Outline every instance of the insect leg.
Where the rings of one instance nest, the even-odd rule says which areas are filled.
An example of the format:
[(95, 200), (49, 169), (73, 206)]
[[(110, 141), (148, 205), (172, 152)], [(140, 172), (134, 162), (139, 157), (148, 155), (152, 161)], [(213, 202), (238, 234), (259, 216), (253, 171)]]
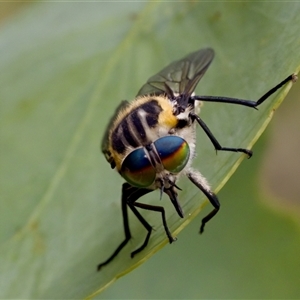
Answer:
[(249, 159), (252, 155), (252, 151), (247, 149), (241, 148), (234, 148), (222, 147), (210, 130), (201, 118), (197, 115), (193, 113), (190, 113), (190, 118), (191, 116), (192, 120), (196, 120), (198, 123), (202, 128), (209, 138), (214, 146), (216, 150), (225, 151), (238, 152), (242, 152), (248, 155)]
[(164, 208), (160, 206), (156, 206), (142, 203), (138, 202), (133, 202), (135, 203), (129, 204), (129, 205), (133, 212), (140, 221), (144, 226), (147, 229), (148, 233), (143, 244), (137, 249), (131, 253), (131, 257), (132, 257), (143, 250), (147, 245), (149, 241), (152, 232), (152, 228), (149, 224), (141, 215), (137, 210), (136, 207), (142, 208), (142, 209), (160, 212), (162, 216), (162, 220), (164, 228), (170, 243), (176, 241), (176, 238), (173, 238), (169, 229), (167, 225), (166, 219), (165, 212)]
[(98, 265), (97, 269), (98, 271), (104, 266), (110, 263), (126, 245), (131, 238), (131, 235), (129, 225), (127, 206), (127, 204), (128, 206), (130, 201), (134, 201), (146, 194), (152, 191), (152, 190), (145, 189), (141, 189), (134, 187), (133, 187), (127, 183), (122, 184), (122, 196), (121, 203), (122, 207), (123, 223), (125, 235), (125, 239), (123, 241), (116, 249), (108, 259)]
[(212, 192), (205, 178), (198, 172), (192, 169), (191, 169), (187, 172), (187, 176), (191, 181), (193, 183), (203, 192), (213, 206), (214, 208), (209, 214), (202, 219), (202, 223), (200, 229), (200, 233), (203, 233), (204, 229), (206, 223), (212, 219), (218, 212), (220, 208), (220, 204), (218, 199), (216, 195)]
[(198, 100), (210, 102), (216, 102), (225, 103), (236, 104), (250, 107), (255, 108), (261, 104), (269, 97), (277, 91), (277, 90), (290, 81), (295, 82), (296, 82), (297, 78), (297, 74), (292, 74), (271, 89), (256, 101), (239, 99), (237, 98), (224, 97), (214, 96), (194, 96), (190, 97), (190, 102), (193, 102), (194, 100)]

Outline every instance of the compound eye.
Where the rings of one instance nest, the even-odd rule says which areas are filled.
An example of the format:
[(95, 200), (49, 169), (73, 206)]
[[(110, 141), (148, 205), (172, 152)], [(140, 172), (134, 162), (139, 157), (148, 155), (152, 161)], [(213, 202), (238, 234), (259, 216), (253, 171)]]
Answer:
[(121, 170), (121, 174), (124, 179), (130, 184), (136, 187), (147, 187), (151, 185), (154, 181), (156, 176), (156, 172), (146, 155), (144, 148), (138, 148), (127, 155), (122, 164)]
[(180, 172), (186, 165), (189, 159), (190, 153), (189, 145), (183, 138), (176, 136), (166, 136), (161, 138), (160, 138), (154, 142), (154, 144), (159, 155), (162, 163), (165, 169), (175, 174)]

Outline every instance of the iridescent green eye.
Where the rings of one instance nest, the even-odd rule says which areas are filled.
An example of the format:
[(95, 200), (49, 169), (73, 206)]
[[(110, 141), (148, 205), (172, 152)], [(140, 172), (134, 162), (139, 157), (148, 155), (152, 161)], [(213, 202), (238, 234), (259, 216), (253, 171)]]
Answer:
[(146, 155), (144, 148), (138, 148), (130, 153), (125, 159), (122, 164), (121, 170), (121, 174), (124, 179), (129, 183), (134, 186), (139, 187), (147, 187), (151, 185), (155, 180), (156, 172)]
[(186, 165), (189, 159), (190, 153), (189, 145), (185, 140), (180, 137), (176, 136), (167, 136), (160, 138), (154, 142), (157, 151), (160, 157), (162, 163), (165, 169), (175, 174), (180, 172)]

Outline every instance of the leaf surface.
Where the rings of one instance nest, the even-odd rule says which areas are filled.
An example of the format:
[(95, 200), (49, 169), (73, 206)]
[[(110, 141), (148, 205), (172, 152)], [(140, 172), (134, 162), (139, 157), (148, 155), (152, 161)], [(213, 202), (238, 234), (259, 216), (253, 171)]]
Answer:
[[(216, 58), (196, 89), (198, 95), (219, 95), (249, 99), (256, 99), (299, 67), (300, 58), (298, 32), (300, 20), (300, 4), (258, 3), (221, 4), (205, 3), (121, 3), (110, 3), (44, 3), (34, 4), (1, 27), (0, 35), (0, 78), (1, 172), (0, 251), (1, 297), (6, 298), (83, 298), (103, 289), (121, 275), (136, 267), (167, 243), (159, 215), (147, 212), (143, 215), (156, 228), (148, 247), (131, 261), (130, 254), (144, 239), (145, 231), (135, 219), (130, 217), (131, 230), (134, 237), (132, 241), (109, 266), (97, 273), (96, 266), (108, 256), (123, 239), (123, 233), (120, 203), (122, 178), (112, 171), (99, 150), (100, 140), (111, 115), (122, 99), (131, 100), (147, 79), (169, 63), (195, 50), (209, 46), (215, 49)], [(289, 83), (256, 111), (244, 107), (207, 103), (203, 107), (201, 116), (222, 145), (231, 147), (251, 147), (263, 130), (290, 87)], [(198, 130), (198, 155), (193, 165), (207, 177), (214, 191), (218, 192), (245, 156), (233, 153), (216, 153), (204, 133)], [(180, 220), (166, 197), (159, 201), (159, 192), (154, 192), (144, 197), (143, 201), (165, 206), (167, 212), (169, 227), (175, 235), (195, 217), (206, 202), (205, 197), (184, 178), (178, 185), (184, 190), (179, 195), (186, 218)]]

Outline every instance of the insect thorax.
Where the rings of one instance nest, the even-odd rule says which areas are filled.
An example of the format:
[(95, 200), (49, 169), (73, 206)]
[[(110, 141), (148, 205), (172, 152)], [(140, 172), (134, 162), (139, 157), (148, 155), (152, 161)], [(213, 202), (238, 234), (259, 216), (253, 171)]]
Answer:
[(118, 170), (120, 170), (122, 161), (126, 155), (135, 149), (141, 147), (145, 147), (161, 137), (169, 135), (176, 135), (181, 137), (186, 140), (194, 153), (195, 135), (194, 127), (189, 117), (189, 112), (194, 111), (193, 107), (187, 108), (185, 112), (176, 117), (173, 112), (174, 103), (165, 96), (144, 96), (136, 99), (126, 107), (121, 109), (112, 125), (109, 135), (109, 151), (111, 158)]

